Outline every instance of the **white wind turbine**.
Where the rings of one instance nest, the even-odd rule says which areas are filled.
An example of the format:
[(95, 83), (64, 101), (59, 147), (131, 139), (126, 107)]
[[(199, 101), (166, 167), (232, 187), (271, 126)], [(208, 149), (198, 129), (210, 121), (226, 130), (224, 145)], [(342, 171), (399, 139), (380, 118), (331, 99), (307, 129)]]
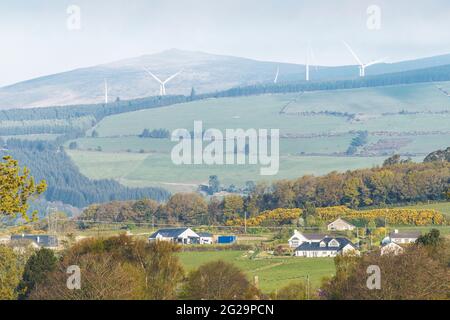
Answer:
[(166, 94), (166, 90), (165, 86), (168, 82), (172, 80), (182, 72), (184, 70), (181, 70), (178, 72), (174, 74), (165, 80), (163, 81), (161, 80), (157, 77), (149, 70), (146, 68), (143, 69), (160, 84), (160, 96), (165, 96)]
[(105, 104), (108, 104), (108, 86), (107, 79), (104, 80), (105, 90)]
[(305, 68), (306, 68), (305, 72), (306, 76), (305, 79), (306, 81), (310, 81), (310, 57), (312, 58), (313, 62), (315, 65), (316, 70), (318, 69), (317, 64), (314, 53), (310, 44), (309, 42), (308, 44), (306, 54), (306, 61)]
[(348, 49), (359, 65), (360, 77), (365, 77), (365, 69), (370, 66), (384, 62), (387, 59), (385, 58), (377, 60), (364, 64), (359, 58), (350, 46), (345, 42), (344, 43), (345, 45)]
[(279, 67), (277, 67), (277, 70), (276, 75), (274, 81), (275, 85), (277, 83), (279, 75)]

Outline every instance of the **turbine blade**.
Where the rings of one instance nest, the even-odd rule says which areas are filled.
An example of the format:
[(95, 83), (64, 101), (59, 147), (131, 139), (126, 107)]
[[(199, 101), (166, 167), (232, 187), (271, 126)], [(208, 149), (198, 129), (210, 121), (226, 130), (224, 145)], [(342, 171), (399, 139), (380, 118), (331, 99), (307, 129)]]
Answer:
[(152, 77), (158, 82), (161, 84), (163, 83), (159, 78), (154, 75), (151, 71), (144, 67), (144, 70)]
[(388, 58), (384, 58), (382, 59), (376, 60), (368, 63), (365, 65), (364, 66), (364, 67), (368, 67), (373, 65), (385, 62), (385, 60)]
[(360, 65), (364, 65), (356, 54), (350, 46), (344, 41), (343, 42), (344, 44), (347, 48), (358, 63)]
[(183, 69), (181, 70), (175, 74), (171, 76), (164, 81), (163, 80), (163, 84), (166, 84), (177, 76), (182, 72), (183, 72)]

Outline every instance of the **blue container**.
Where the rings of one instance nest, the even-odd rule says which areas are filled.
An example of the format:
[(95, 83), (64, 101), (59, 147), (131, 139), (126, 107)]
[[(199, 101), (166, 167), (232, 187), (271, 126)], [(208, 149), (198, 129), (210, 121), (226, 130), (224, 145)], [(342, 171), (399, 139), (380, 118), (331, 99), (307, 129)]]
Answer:
[(236, 236), (232, 235), (234, 236), (219, 236), (218, 239), (218, 243), (221, 244), (231, 244), (235, 242), (236, 242)]

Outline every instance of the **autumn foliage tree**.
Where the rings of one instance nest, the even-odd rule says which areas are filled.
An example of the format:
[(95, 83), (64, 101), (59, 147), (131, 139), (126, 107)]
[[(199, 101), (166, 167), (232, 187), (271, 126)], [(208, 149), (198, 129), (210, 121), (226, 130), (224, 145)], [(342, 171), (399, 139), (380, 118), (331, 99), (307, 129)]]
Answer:
[[(88, 239), (76, 244), (71, 248), (65, 251), (61, 260), (58, 264), (57, 270), (49, 274), (45, 282), (40, 285), (38, 290), (33, 290), (30, 295), (30, 299), (66, 299), (70, 300), (115, 299), (142, 299), (155, 300), (174, 299), (177, 294), (177, 287), (184, 276), (184, 272), (178, 258), (174, 253), (178, 250), (177, 246), (171, 243), (163, 242), (148, 243), (143, 240), (134, 239), (124, 235), (103, 239)], [(72, 265), (80, 266), (81, 273), (81, 290), (69, 290), (66, 286), (67, 268)]]
[[(397, 255), (385, 255), (381, 256), (379, 250), (360, 257), (336, 257), (336, 275), (330, 280), (324, 283), (322, 287), (322, 296), (327, 299), (346, 300), (360, 299), (381, 300), (401, 300), (448, 299), (450, 290), (450, 271), (447, 264), (433, 257), (427, 249), (422, 246), (413, 245), (404, 250), (403, 254)], [(381, 289), (369, 289), (367, 285), (369, 274), (367, 273), (368, 267), (373, 265), (380, 267), (381, 277)]]
[(183, 297), (195, 300), (229, 300), (244, 299), (248, 300), (257, 298), (260, 293), (248, 280), (245, 274), (237, 267), (230, 263), (219, 260), (214, 262), (207, 263), (201, 266), (196, 270), (190, 273), (183, 290)]
[[(18, 163), (19, 162), (6, 155), (0, 163), (0, 216), (3, 215), (15, 217), (19, 215), (26, 220), (29, 220), (28, 214), (29, 205), (28, 201), (39, 196), (46, 190), (47, 186), (45, 181), (42, 181), (36, 184), (33, 177), (30, 176), (30, 172), (26, 167), (21, 169)], [(33, 216), (34, 218), (38, 212), (33, 212)]]

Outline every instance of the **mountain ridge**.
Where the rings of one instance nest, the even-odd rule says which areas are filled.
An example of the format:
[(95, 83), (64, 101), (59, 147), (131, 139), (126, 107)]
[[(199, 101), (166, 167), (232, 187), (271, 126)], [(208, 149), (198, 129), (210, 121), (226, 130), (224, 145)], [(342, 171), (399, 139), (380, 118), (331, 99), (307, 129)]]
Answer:
[[(199, 51), (189, 51), (172, 48), (155, 54), (147, 54), (88, 67), (85, 67), (28, 80), (0, 88), (0, 110), (9, 109), (100, 103), (104, 102), (104, 82), (106, 78), (108, 83), (110, 102), (116, 99), (127, 100), (141, 98), (159, 94), (159, 84), (146, 73), (144, 68), (148, 68), (162, 80), (183, 69), (182, 73), (166, 85), (167, 94), (176, 94), (189, 95), (193, 87), (197, 93), (207, 93), (221, 91), (241, 86), (245, 86), (263, 83), (273, 83), (277, 68), (280, 69), (279, 82), (303, 81), (305, 76), (305, 65), (300, 64), (263, 61), (227, 55), (211, 54)], [(387, 73), (398, 72), (450, 64), (450, 54), (392, 63), (375, 65), (367, 69), (367, 76)], [(358, 66), (319, 66), (311, 68), (311, 80), (328, 81), (358, 78)]]

